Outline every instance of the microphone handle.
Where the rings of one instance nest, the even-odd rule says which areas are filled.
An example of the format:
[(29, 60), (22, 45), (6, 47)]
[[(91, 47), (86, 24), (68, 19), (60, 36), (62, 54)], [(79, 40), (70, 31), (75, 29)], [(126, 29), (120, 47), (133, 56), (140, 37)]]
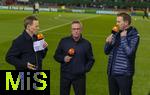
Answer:
[(116, 36), (120, 33), (118, 31), (117, 33), (113, 33), (112, 40), (112, 45), (114, 45), (116, 40)]

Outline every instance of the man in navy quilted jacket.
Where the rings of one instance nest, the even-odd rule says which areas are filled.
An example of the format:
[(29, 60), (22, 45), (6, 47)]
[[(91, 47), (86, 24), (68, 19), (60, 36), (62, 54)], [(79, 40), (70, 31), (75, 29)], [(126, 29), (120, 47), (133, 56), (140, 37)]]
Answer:
[(131, 16), (126, 13), (121, 13), (117, 14), (116, 24), (119, 26), (118, 31), (115, 31), (118, 29), (114, 29), (116, 30), (111, 32), (113, 33), (111, 34), (106, 38), (106, 42), (105, 46), (104, 51), (106, 55), (109, 55), (108, 64), (108, 77), (109, 91), (109, 95), (132, 95), (132, 87), (135, 63), (136, 52), (139, 42), (139, 35), (137, 31), (134, 27), (130, 25), (131, 23)]

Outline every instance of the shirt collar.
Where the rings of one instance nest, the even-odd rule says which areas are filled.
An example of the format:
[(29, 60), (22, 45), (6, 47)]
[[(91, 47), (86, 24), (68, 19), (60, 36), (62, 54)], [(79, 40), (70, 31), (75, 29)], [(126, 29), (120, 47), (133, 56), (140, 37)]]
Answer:
[(79, 40), (77, 42), (73, 39), (72, 35), (70, 36), (72, 40), (76, 43), (78, 43), (82, 41), (83, 39), (82, 35), (81, 35)]
[(23, 34), (27, 40), (31, 40), (32, 38), (24, 29)]

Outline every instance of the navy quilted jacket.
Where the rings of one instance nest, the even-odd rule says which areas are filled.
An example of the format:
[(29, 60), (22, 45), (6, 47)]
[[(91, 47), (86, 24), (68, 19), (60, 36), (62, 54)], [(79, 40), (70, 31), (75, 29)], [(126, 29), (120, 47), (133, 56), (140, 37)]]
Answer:
[(139, 42), (139, 35), (137, 31), (134, 27), (129, 27), (127, 30), (127, 36), (125, 37), (120, 37), (120, 32), (115, 34), (113, 34), (113, 39), (111, 44), (107, 43), (105, 45), (104, 51), (106, 55), (109, 55), (108, 66), (108, 75), (119, 76), (117, 75), (132, 76), (134, 73), (134, 66), (135, 62), (136, 52)]

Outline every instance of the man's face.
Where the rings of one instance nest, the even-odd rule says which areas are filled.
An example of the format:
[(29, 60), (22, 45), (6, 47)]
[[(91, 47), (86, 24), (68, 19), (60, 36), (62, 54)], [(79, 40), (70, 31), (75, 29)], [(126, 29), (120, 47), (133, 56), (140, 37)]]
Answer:
[(73, 37), (75, 38), (79, 38), (81, 36), (82, 28), (80, 24), (78, 23), (74, 23), (73, 25), (72, 23), (71, 29), (72, 33), (71, 31)]
[(32, 34), (36, 34), (39, 29), (39, 21), (38, 20), (34, 20), (32, 24), (30, 26), (29, 24), (27, 28)]
[(118, 15), (116, 24), (119, 25), (120, 30), (123, 30), (127, 28), (128, 26), (128, 22), (123, 20), (123, 17), (119, 16)]

